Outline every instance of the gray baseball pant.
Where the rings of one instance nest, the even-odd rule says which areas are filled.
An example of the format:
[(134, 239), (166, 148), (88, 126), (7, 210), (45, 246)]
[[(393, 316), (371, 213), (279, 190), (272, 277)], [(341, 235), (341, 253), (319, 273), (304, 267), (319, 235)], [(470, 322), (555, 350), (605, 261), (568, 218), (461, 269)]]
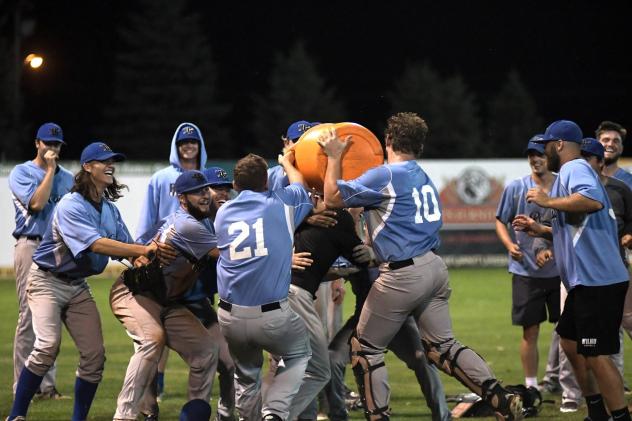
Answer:
[(209, 402), (211, 395), (211, 391), (217, 365), (218, 346), (213, 341), (207, 330), (201, 323), (186, 307), (179, 305), (165, 307), (152, 299), (141, 295), (133, 295), (119, 278), (112, 287), (110, 294), (110, 304), (113, 313), (125, 327), (128, 333), (137, 344), (136, 351), (130, 359), (122, 389), (118, 397), (115, 419), (134, 420), (140, 411), (141, 398), (156, 372), (157, 365), (165, 345), (177, 352), (189, 367), (188, 400), (199, 399)]
[(310, 292), (300, 287), (294, 285), (290, 285), (288, 300), (293, 311), (300, 316), (304, 323), (309, 335), (310, 344), (312, 355), (308, 362), (300, 389), (294, 397), (290, 409), (290, 414), (288, 418), (291, 420), (301, 414), (303, 410), (309, 406), (330, 379), (330, 368), (328, 348), (328, 342), (322, 321), (314, 306), (314, 300)]
[[(217, 369), (219, 385), (219, 399), (217, 403), (217, 413), (225, 417), (229, 417), (233, 414), (235, 406), (234, 372), (235, 368), (229, 351), (227, 342), (221, 333), (217, 320), (217, 316), (210, 300), (206, 299), (202, 302), (192, 303), (186, 303), (185, 305), (202, 323), (207, 329), (212, 338), (213, 343), (218, 344), (218, 358)], [(158, 414), (157, 391), (156, 378), (152, 379), (143, 396), (140, 407), (143, 414)], [(170, 349), (165, 347), (157, 366), (158, 370), (164, 372), (164, 368), (166, 364), (165, 358)], [(201, 318), (194, 308), (204, 307), (214, 314), (214, 318), (212, 316)]]
[[(229, 349), (235, 364), (235, 379), (236, 407), (241, 419), (255, 421), (269, 414), (275, 414), (285, 420), (289, 419), (290, 406), (294, 397), (299, 391), (311, 353), (309, 340), (304, 322), (291, 308), (287, 300), (282, 300), (279, 309), (263, 312), (260, 306), (253, 307), (233, 305), (230, 312), (219, 307), (218, 316), (220, 328), (229, 345)], [(263, 363), (263, 350), (280, 357), (281, 361), (264, 397), (261, 396), (261, 370)]]
[[(357, 331), (362, 350), (370, 366), (378, 367), (371, 372), (371, 387), (376, 407), (388, 407), (390, 398), (387, 370), (384, 364), (384, 352), (409, 315), (413, 314), (417, 321), (422, 339), (434, 345), (438, 354), (445, 355), (452, 359), (463, 346), (453, 337), (448, 301), (451, 293), (449, 286), (447, 268), (441, 258), (432, 252), (413, 258), (415, 264), (391, 271), (385, 263), (380, 268), (380, 275), (372, 286), (359, 319)], [(472, 383), (480, 388), (485, 381), (494, 378), (492, 371), (482, 358), (474, 352), (466, 348), (459, 354), (458, 365)]]
[(50, 272), (44, 272), (33, 263), (31, 267), (27, 292), (32, 318), (33, 329), (36, 337), (34, 347), (27, 360), (25, 366), (36, 375), (44, 376), (53, 364), (58, 354), (62, 338), (61, 325), (65, 325), (79, 352), (79, 364), (76, 372), (76, 376), (90, 383), (97, 383), (101, 382), (105, 359), (105, 355), (100, 316), (89, 287), (84, 278), (70, 283), (57, 277)]
[[(13, 394), (15, 390), (21, 372), (25, 362), (32, 350), (35, 340), (35, 335), (33, 331), (31, 312), (28, 303), (27, 292), (29, 273), (32, 263), (32, 256), (41, 241), (33, 239), (30, 240), (23, 236), (16, 241), (14, 253), (14, 267), (16, 279), (16, 289), (18, 300), (18, 319), (15, 334), (13, 348), (13, 363), (14, 373)], [(49, 371), (45, 374), (40, 387), (42, 391), (55, 387), (56, 365), (54, 362)]]

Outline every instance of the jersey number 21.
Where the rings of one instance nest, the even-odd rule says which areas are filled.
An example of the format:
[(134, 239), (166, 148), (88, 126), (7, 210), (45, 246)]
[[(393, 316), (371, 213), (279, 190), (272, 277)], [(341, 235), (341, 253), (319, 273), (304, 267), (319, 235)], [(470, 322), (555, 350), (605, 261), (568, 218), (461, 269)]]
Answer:
[[(229, 225), (228, 231), (229, 235), (239, 232), (239, 233), (231, 243), (229, 247), (230, 257), (231, 260), (240, 260), (254, 257), (253, 256), (252, 249), (248, 246), (239, 250), (240, 245), (250, 236), (250, 226), (244, 221), (238, 221)], [(252, 226), (255, 232), (256, 247), (254, 250), (254, 256), (264, 256), (268, 255), (268, 251), (264, 244), (263, 225), (263, 218), (258, 218)]]

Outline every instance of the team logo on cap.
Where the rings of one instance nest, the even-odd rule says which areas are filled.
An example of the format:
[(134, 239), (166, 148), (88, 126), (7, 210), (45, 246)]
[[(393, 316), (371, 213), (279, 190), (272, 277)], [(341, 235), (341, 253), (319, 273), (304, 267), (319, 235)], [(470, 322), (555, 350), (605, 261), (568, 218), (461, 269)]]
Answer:
[(61, 131), (59, 127), (50, 127), (49, 132), (50, 135), (53, 136), (59, 136), (61, 133)]
[(100, 147), (102, 150), (103, 151), (111, 152), (112, 150), (109, 146), (104, 143), (102, 143), (101, 142)]
[(221, 169), (218, 169), (214, 171), (216, 175), (219, 179), (227, 179), (227, 174), (225, 170)]
[(193, 127), (189, 126), (185, 126), (184, 128), (183, 126), (181, 133), (184, 135), (192, 135), (195, 131), (195, 129)]
[(193, 179), (198, 182), (202, 182), (204, 181), (204, 177), (203, 174), (199, 173), (193, 173), (192, 176)]

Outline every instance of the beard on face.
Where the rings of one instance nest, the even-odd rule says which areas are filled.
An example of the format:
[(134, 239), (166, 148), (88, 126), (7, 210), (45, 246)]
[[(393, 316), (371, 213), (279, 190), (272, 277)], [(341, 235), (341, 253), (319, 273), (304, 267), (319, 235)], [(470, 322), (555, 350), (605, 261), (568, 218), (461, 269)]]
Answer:
[(604, 160), (605, 165), (608, 166), (612, 165), (617, 163), (620, 156), (621, 155), (617, 155), (609, 158), (606, 157)]
[(550, 171), (554, 172), (558, 172), (560, 168), (560, 158), (558, 153), (556, 149), (555, 148), (551, 148), (546, 154), (547, 158), (547, 166)]
[(207, 218), (211, 216), (210, 208), (209, 206), (209, 210), (205, 211), (201, 210), (198, 206), (194, 205), (189, 199), (185, 197), (187, 208), (188, 213), (192, 216), (197, 220), (201, 220)]

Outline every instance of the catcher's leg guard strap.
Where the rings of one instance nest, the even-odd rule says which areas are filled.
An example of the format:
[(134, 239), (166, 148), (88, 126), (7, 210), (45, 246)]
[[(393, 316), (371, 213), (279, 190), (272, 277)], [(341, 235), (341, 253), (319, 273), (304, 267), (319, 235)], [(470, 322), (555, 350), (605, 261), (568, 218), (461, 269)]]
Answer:
[(369, 348), (373, 348), (371, 345), (358, 339), (355, 333), (350, 339), (351, 364), (355, 379), (360, 393), (360, 397), (365, 410), (365, 417), (367, 421), (385, 421), (389, 419), (388, 406), (377, 407), (373, 393), (372, 380), (372, 372), (377, 369), (385, 366), (384, 362), (372, 366), (366, 356), (367, 355), (375, 354), (380, 351), (372, 352), (362, 350), (362, 344)]
[[(475, 381), (469, 377), (464, 369), (459, 363), (459, 358), (463, 352), (475, 354), (479, 360), (484, 363), (481, 357), (469, 348), (460, 344), (452, 338), (441, 343), (432, 343), (422, 339), (422, 341), (428, 360), (438, 368), (447, 374), (455, 378), (474, 393), (482, 396), (482, 387)], [(441, 352), (441, 347), (447, 347), (445, 351)]]

